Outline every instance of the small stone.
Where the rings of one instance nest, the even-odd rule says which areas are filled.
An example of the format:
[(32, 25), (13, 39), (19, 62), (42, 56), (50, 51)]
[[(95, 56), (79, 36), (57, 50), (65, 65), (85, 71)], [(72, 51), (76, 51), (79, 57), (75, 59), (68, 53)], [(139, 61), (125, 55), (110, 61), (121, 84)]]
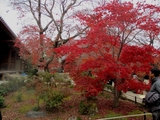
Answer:
[(30, 111), (26, 113), (26, 117), (33, 118), (41, 117), (45, 117), (46, 116), (45, 112), (39, 111)]

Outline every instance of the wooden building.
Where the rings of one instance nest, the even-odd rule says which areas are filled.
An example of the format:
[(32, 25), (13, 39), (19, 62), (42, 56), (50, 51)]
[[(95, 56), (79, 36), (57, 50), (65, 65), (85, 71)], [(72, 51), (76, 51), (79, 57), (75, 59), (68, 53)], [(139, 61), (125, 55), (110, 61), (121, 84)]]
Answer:
[(20, 58), (18, 54), (19, 50), (19, 49), (14, 47), (14, 43), (15, 43), (16, 36), (10, 28), (6, 23), (0, 15), (0, 79), (3, 79), (3, 75), (6, 73), (22, 72), (24, 70), (24, 66), (23, 62)]

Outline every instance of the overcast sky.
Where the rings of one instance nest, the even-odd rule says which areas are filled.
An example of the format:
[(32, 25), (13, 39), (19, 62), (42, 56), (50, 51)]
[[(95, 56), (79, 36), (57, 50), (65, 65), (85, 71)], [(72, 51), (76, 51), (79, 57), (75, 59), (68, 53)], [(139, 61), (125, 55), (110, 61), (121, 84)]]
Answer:
[(0, 0), (0, 16), (4, 19), (7, 24), (15, 34), (18, 34), (19, 32), (20, 24), (18, 27), (18, 20), (16, 14), (17, 16), (17, 12), (14, 10), (10, 8), (12, 7), (8, 5), (8, 1), (10, 0)]
[[(0, 0), (0, 15), (5, 21), (14, 33), (17, 34), (19, 33), (21, 27), (19, 23), (18, 22), (17, 16), (18, 17), (16, 10), (13, 10), (9, 4), (8, 5), (9, 0)], [(150, 3), (151, 2), (155, 4), (159, 3), (160, 6), (160, 0), (145, 0)], [(134, 2), (141, 1), (143, 0), (130, 0), (130, 1)], [(121, 1), (125, 1), (126, 0), (121, 0)], [(129, 0), (127, 0), (128, 2)]]

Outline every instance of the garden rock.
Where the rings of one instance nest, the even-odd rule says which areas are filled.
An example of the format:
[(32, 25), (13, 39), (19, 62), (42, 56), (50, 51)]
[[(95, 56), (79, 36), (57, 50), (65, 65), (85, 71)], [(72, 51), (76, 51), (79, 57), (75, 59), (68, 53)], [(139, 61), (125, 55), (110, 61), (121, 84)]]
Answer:
[(30, 111), (26, 113), (26, 117), (32, 118), (45, 117), (46, 116), (45, 112), (39, 111)]
[(68, 119), (69, 120), (77, 120), (77, 117), (75, 116), (73, 116)]

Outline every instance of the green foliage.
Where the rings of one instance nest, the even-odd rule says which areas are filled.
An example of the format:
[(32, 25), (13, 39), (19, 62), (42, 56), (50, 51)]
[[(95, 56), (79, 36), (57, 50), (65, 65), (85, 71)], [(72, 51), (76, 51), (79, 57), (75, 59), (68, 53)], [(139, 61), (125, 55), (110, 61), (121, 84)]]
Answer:
[(39, 106), (35, 106), (31, 109), (34, 111), (38, 111), (39, 110)]
[(82, 120), (82, 118), (81, 117), (77, 117), (77, 120)]
[(34, 68), (33, 67), (30, 63), (26, 63), (26, 66), (24, 72), (30, 77), (35, 76), (33, 75), (37, 75), (38, 70)]
[(30, 110), (32, 109), (33, 105), (31, 104), (23, 105), (25, 104), (21, 105), (18, 109), (18, 112), (23, 114), (24, 113), (25, 113)]
[(3, 96), (1, 94), (0, 97), (0, 108), (6, 107), (5, 106), (5, 100)]
[(51, 77), (53, 77), (53, 74), (52, 74), (48, 72), (40, 72), (37, 74), (41, 77), (43, 77), (44, 82), (50, 82)]
[(19, 92), (16, 97), (16, 101), (18, 102), (22, 102), (22, 93)]
[(38, 70), (36, 69), (30, 69), (30, 71), (28, 71), (28, 74), (32, 76), (35, 75), (37, 75)]
[(68, 74), (64, 73), (54, 73), (54, 79), (57, 81), (62, 82), (67, 81), (71, 81), (71, 80)]
[(7, 83), (0, 84), (0, 95), (5, 96), (10, 92), (13, 92), (17, 90), (21, 87), (25, 85), (24, 80), (19, 78), (13, 78), (7, 81), (9, 82)]
[(63, 82), (64, 81), (64, 77), (62, 77), (62, 74), (58, 73), (54, 73), (54, 78), (56, 81)]
[[(41, 100), (37, 101), (37, 98), (36, 98), (34, 89), (30, 89), (26, 88), (26, 86), (23, 87), (22, 86), (19, 90), (18, 88), (18, 91), (14, 92), (10, 99), (14, 100), (12, 101), (21, 102), (30, 101), (31, 104), (26, 104), (28, 105), (24, 104), (20, 104), (22, 105), (18, 108), (18, 112), (23, 113), (27, 112), (29, 110), (38, 111), (40, 107), (43, 103), (43, 101)], [(8, 105), (7, 106), (8, 108)]]
[(61, 93), (57, 91), (52, 91), (50, 88), (46, 93), (41, 96), (41, 99), (45, 102), (46, 106), (46, 110), (50, 111), (50, 110), (54, 109), (58, 109), (61, 105), (63, 102), (64, 95)]
[(25, 85), (24, 80), (22, 80), (18, 78), (14, 78), (10, 80), (9, 81), (7, 84), (5, 84), (7, 88), (8, 93), (9, 92), (12, 92), (17, 90), (24, 85)]
[(74, 85), (69, 85), (69, 88), (74, 88)]
[(8, 92), (5, 84), (1, 84), (0, 87), (0, 95), (5, 96), (7, 95), (7, 91)]
[(88, 101), (81, 101), (79, 105), (79, 113), (82, 115), (88, 115), (95, 114), (97, 112), (97, 108), (96, 104)]
[(19, 90), (14, 93), (15, 101), (17, 98), (16, 97), (20, 94), (22, 94), (23, 101), (33, 100), (36, 99), (35, 92), (33, 89), (29, 89), (25, 87), (20, 88)]

